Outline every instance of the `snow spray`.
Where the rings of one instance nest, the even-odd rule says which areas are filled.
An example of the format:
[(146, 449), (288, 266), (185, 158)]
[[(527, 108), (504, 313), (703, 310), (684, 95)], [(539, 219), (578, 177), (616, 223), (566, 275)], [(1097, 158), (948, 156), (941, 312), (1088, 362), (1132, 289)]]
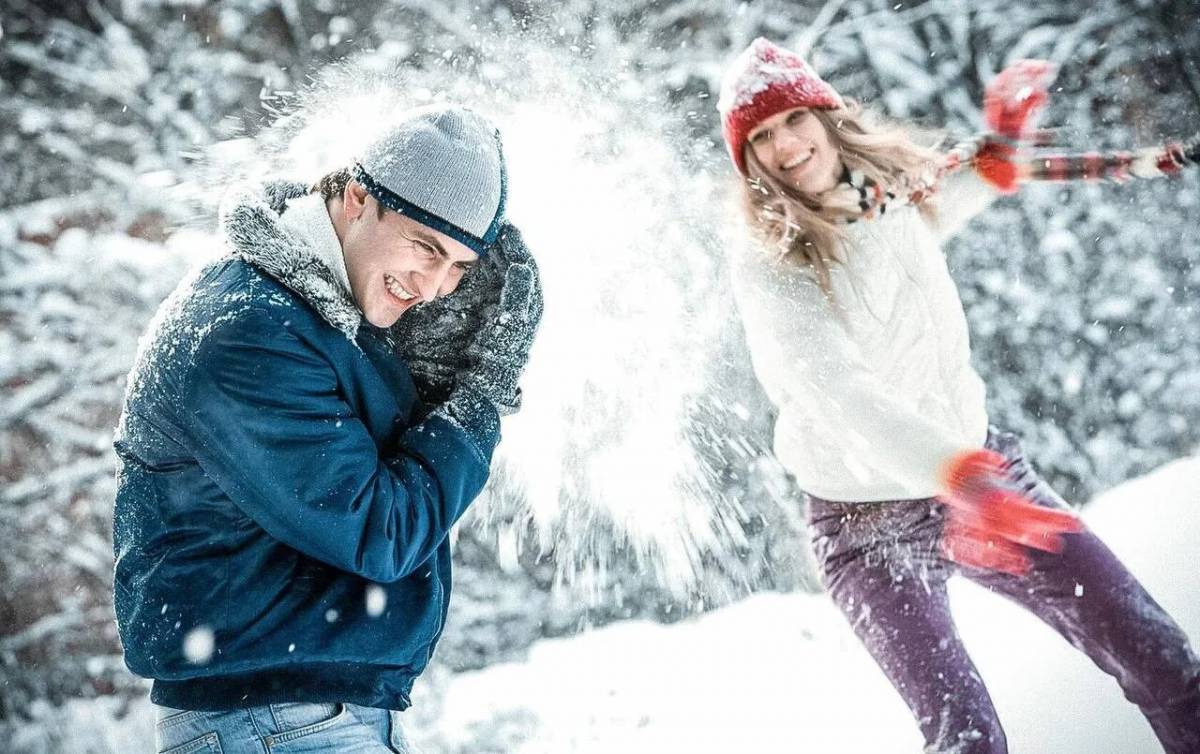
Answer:
[[(324, 71), (308, 90), (289, 96), (274, 122), (253, 137), (220, 144), (213, 177), (227, 183), (230, 171), (249, 179), (286, 174), (310, 181), (353, 160), (353, 149), (404, 108), (445, 100), (475, 108), (495, 122), (502, 132), (509, 174), (509, 214), (540, 264), (547, 310), (522, 383), (522, 412), (505, 420), (491, 481), (466, 521), (496, 535), (503, 561), (531, 551), (554, 562), (557, 579), (599, 599), (617, 551), (626, 552), (673, 594), (695, 591), (705, 559), (727, 560), (746, 542), (744, 510), (722, 481), (729, 447), (754, 462), (752, 442), (722, 438), (723, 451), (714, 453), (712, 432), (695, 431), (705, 421), (703, 405), (743, 413), (736, 384), (722, 377), (721, 327), (736, 319), (718, 233), (728, 221), (722, 188), (683, 158), (720, 150), (690, 134), (652, 87), (642, 86), (633, 67), (610, 61), (584, 63), (564, 49), (520, 38), (495, 38), (479, 45), (483, 58), (459, 65), (448, 55), (430, 68), (397, 70), (381, 53), (369, 53)], [(724, 382), (727, 393), (713, 401), (713, 385)]]

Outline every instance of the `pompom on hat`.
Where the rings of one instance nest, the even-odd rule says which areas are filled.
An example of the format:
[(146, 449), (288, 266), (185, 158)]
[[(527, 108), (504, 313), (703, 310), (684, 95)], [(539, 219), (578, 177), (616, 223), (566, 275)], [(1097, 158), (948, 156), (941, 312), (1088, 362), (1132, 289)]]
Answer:
[(410, 109), (361, 152), (353, 175), (380, 204), (453, 238), (482, 256), (496, 240), (505, 214), (507, 179), (499, 132), (489, 121), (471, 110), (455, 105), (441, 104)]
[(760, 36), (734, 60), (724, 76), (717, 106), (722, 118), (723, 135), (731, 158), (741, 175), (747, 173), (743, 152), (743, 147), (751, 130), (765, 119), (785, 110), (797, 107), (828, 110), (845, 107), (842, 98), (828, 83), (821, 79), (808, 63), (798, 55)]

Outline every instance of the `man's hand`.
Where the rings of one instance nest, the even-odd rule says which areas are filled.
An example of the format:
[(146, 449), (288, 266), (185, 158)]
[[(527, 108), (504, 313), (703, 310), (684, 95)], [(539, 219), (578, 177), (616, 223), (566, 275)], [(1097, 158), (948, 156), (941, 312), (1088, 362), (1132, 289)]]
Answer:
[[(471, 362), (468, 352), (476, 338), (496, 313), (508, 268), (517, 263), (526, 264), (536, 272), (536, 267), (515, 226), (505, 223), (497, 241), (476, 267), (469, 272), (452, 295), (414, 307), (402, 317), (392, 331), (399, 354), (407, 363), (423, 403), (432, 405), (444, 403)], [(539, 320), (542, 308), (540, 281), (535, 286), (533, 305)]]
[(956, 455), (944, 467), (942, 477), (946, 494), (940, 497), (946, 508), (947, 518), (942, 541), (943, 551), (948, 558), (965, 566), (1002, 571), (1017, 575), (1025, 575), (1031, 566), (1026, 547), (1056, 553), (1062, 551), (1064, 534), (1082, 531), (1082, 522), (1071, 512), (1039, 506), (1012, 487), (1006, 474), (1004, 457), (990, 450), (981, 449)]
[(469, 365), (459, 376), (458, 385), (487, 398), (496, 406), (501, 415), (515, 413), (520, 405), (519, 377), (524, 369), (542, 312), (540, 285), (536, 273), (527, 260), (513, 263), (506, 270), (500, 301), (489, 323), (479, 332), (468, 350)]
[(540, 288), (534, 268), (523, 261), (510, 265), (506, 272), (500, 300), (490, 321), (478, 332), (467, 353), (469, 366), (458, 375), (456, 384), (448, 399), (436, 412), (445, 413), (464, 428), (497, 427), (498, 417), (518, 411), (520, 401), (519, 378), (524, 368), (542, 311)]

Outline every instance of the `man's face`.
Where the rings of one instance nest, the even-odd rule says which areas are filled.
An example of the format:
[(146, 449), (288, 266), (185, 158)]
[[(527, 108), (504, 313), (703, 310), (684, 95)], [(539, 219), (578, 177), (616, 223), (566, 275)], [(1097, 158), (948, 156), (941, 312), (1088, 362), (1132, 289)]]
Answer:
[(843, 170), (842, 162), (823, 125), (809, 108), (800, 107), (784, 111), (765, 119), (750, 132), (747, 140), (757, 159), (774, 178), (803, 192), (814, 194), (831, 189), (838, 183)]
[(386, 210), (379, 214), (377, 201), (357, 182), (351, 180), (343, 194), (341, 210), (345, 224), (342, 247), (354, 299), (368, 321), (380, 328), (392, 326), (406, 311), (417, 303), (431, 301), (454, 291), (465, 273), (479, 260), (476, 252), (446, 235), (398, 213)]

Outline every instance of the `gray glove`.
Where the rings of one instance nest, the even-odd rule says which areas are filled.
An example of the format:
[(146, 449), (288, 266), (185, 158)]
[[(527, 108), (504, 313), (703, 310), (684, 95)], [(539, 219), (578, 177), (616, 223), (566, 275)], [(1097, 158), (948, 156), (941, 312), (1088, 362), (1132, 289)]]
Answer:
[(540, 289), (534, 268), (525, 262), (516, 262), (507, 267), (499, 303), (490, 322), (481, 329), (468, 349), (469, 366), (459, 374), (456, 388), (450, 398), (451, 403), (460, 391), (467, 389), (488, 399), (502, 416), (519, 410), (521, 397), (518, 381), (527, 361), (542, 311)]
[(516, 412), (520, 403), (519, 377), (525, 366), (541, 315), (541, 298), (536, 274), (529, 264), (519, 262), (509, 266), (506, 271), (500, 299), (491, 319), (477, 334), (467, 350), (469, 366), (457, 376), (456, 384), (448, 400), (433, 412), (444, 414), (469, 432), (483, 448), (493, 447), (498, 438), (499, 416)]
[(444, 404), (462, 375), (474, 361), (469, 352), (478, 335), (489, 323), (496, 313), (508, 268), (515, 264), (525, 264), (533, 270), (535, 276), (532, 305), (535, 327), (543, 309), (541, 287), (536, 274), (537, 268), (515, 226), (505, 222), (496, 242), (475, 268), (467, 274), (453, 294), (415, 307), (405, 314), (392, 329), (391, 336), (399, 354), (406, 362), (422, 400), (429, 405)]

